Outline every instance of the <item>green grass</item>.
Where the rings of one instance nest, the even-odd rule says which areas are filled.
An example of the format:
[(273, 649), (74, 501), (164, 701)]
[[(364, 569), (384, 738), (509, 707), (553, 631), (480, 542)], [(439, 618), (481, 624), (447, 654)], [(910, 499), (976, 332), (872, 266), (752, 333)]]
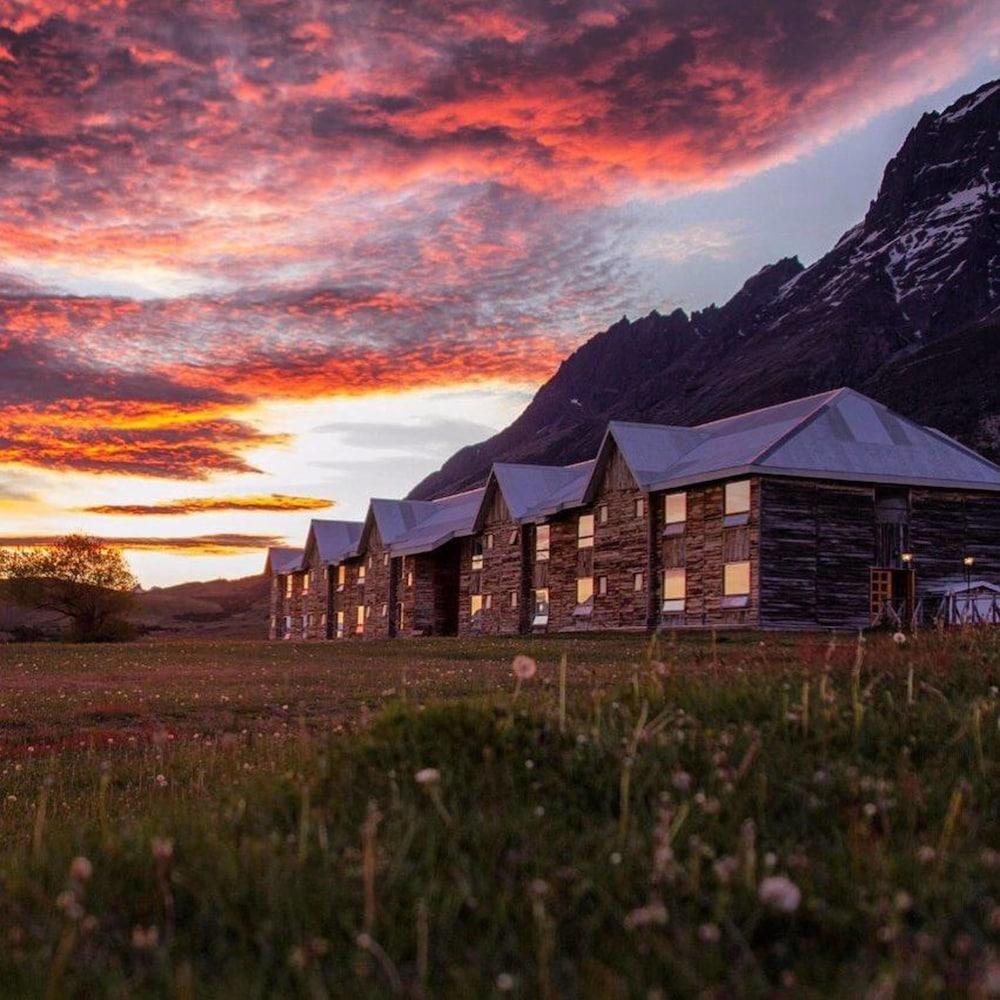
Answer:
[[(26, 712), (0, 745), (0, 993), (7, 996), (409, 997), (987, 996), (1000, 987), (999, 636), (952, 633), (896, 645), (881, 636), (863, 648), (814, 637), (695, 637), (647, 651), (639, 637), (535, 643), (540, 670), (515, 696), (509, 661), (525, 642), (349, 644), (350, 649), (232, 644), (140, 645), (101, 651), (39, 646), (0, 651), (0, 719), (16, 719), (34, 680), (46, 709)], [(776, 875), (795, 883), (799, 905), (786, 913), (760, 900), (761, 883)], [(568, 653), (566, 711), (561, 720), (558, 657)], [(421, 785), (414, 776), (425, 767), (439, 771), (439, 781)], [(86, 739), (64, 738), (78, 724)], [(229, 712), (240, 689), (243, 709)]]

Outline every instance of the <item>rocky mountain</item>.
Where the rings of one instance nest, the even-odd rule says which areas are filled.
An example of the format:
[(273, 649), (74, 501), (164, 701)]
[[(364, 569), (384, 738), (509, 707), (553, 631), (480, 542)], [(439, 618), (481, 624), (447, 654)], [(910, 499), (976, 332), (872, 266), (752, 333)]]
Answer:
[(867, 393), (919, 421), (932, 424), (1000, 458), (1000, 81), (994, 81), (959, 99), (944, 112), (924, 114), (886, 168), (879, 190), (866, 215), (824, 256), (805, 269), (796, 257), (782, 259), (754, 275), (728, 303), (692, 313), (651, 314), (633, 322), (625, 318), (585, 343), (565, 361), (511, 426), (483, 443), (463, 449), (413, 491), (411, 497), (428, 498), (482, 483), (493, 461), (568, 462), (592, 457), (609, 418), (691, 424), (847, 384)]

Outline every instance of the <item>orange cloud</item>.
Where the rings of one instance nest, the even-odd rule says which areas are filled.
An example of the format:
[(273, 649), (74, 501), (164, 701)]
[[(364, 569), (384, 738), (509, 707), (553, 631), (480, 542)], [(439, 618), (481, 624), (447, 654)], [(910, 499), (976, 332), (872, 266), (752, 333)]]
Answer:
[[(283, 544), (284, 539), (263, 535), (235, 534), (212, 534), (182, 537), (128, 536), (99, 538), (105, 544), (128, 551), (175, 552), (190, 555), (231, 555), (251, 550), (256, 551)], [(12, 535), (0, 537), (0, 548), (40, 548), (52, 545), (59, 540), (59, 536), (49, 535)]]
[(152, 504), (107, 504), (81, 508), (83, 512), (112, 515), (151, 516), (180, 515), (225, 511), (264, 512), (305, 511), (327, 509), (335, 505), (335, 501), (325, 499), (278, 494), (192, 498), (164, 501)]

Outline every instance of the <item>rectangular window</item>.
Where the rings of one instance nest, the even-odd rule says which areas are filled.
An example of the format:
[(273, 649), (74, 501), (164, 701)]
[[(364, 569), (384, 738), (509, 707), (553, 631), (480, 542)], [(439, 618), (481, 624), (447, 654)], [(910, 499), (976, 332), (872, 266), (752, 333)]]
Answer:
[(340, 564), (337, 568), (337, 587), (338, 591), (342, 591), (346, 587), (347, 568), (345, 564)]
[(606, 596), (608, 592), (608, 579), (606, 575), (597, 577), (597, 592), (598, 596)]
[(608, 523), (608, 504), (603, 504), (598, 507), (598, 524), (604, 525)]
[(685, 607), (686, 593), (686, 571), (683, 567), (664, 570), (662, 611), (667, 612), (683, 611)]
[(510, 608), (517, 608), (519, 604), (519, 596), (517, 591), (510, 591)]
[(540, 588), (535, 590), (534, 595), (534, 615), (531, 623), (536, 626), (541, 625), (547, 625), (549, 618), (549, 590), (546, 588)]
[(388, 552), (383, 553), (383, 566), (388, 566), (390, 557)]
[(492, 610), (492, 594), (485, 594), (483, 601), (483, 606), (485, 610)]
[(276, 629), (277, 625), (277, 617), (272, 614), (270, 621), (272, 629)]
[(285, 621), (285, 625), (286, 633), (290, 633), (292, 626), (292, 616), (286, 616)]
[(358, 566), (357, 575), (357, 580), (359, 584), (363, 584), (366, 578), (366, 568), (363, 562)]
[(381, 618), (388, 618), (388, 603), (383, 603), (381, 607)]
[(356, 626), (355, 630), (357, 634), (362, 634), (364, 630), (364, 626), (366, 614), (364, 605), (358, 605), (356, 609)]
[(637, 498), (634, 503), (634, 511), (636, 519), (644, 517), (645, 509), (645, 503), (644, 498)]
[(594, 544), (594, 514), (579, 515), (578, 522), (578, 529), (577, 538), (578, 548), (592, 548)]
[(470, 600), (470, 613), (472, 618), (475, 619), (481, 612), (483, 608), (483, 596), (479, 594), (472, 594)]
[(472, 543), (472, 558), (471, 567), (473, 571), (482, 571), (484, 562), (483, 545), (482, 539), (474, 539)]
[(750, 594), (750, 561), (726, 563), (724, 569), (724, 596), (744, 596)]
[(685, 524), (686, 520), (686, 492), (667, 494), (664, 499), (665, 511), (665, 525)]
[(641, 592), (644, 588), (644, 574), (640, 572), (633, 574), (633, 592)]
[(508, 538), (508, 544), (513, 545), (518, 543), (519, 537), (519, 532), (517, 528), (513, 528), (510, 532)]
[(750, 509), (750, 480), (745, 480), (727, 483), (725, 487), (725, 505), (724, 514), (729, 515), (748, 513)]
[(302, 582), (302, 595), (308, 595), (310, 590), (310, 575), (308, 572), (303, 575)]
[(325, 628), (327, 624), (327, 615), (328, 614), (324, 613), (321, 616), (321, 626)]
[(368, 567), (369, 569), (373, 568), (374, 563), (373, 562), (373, 554), (369, 554), (368, 559)]
[(345, 630), (345, 613), (339, 610), (336, 614), (336, 638), (343, 638)]
[(307, 627), (312, 627), (314, 623), (314, 617), (313, 613), (308, 613), (306, 621)]
[(576, 601), (577, 605), (582, 605), (592, 601), (594, 594), (594, 577), (582, 577), (577, 579), (576, 584)]
[(491, 551), (494, 547), (495, 543), (495, 537), (493, 533), (488, 533), (486, 536), (486, 549)]
[(284, 579), (286, 580), (285, 587), (285, 596), (290, 598), (293, 594), (293, 578), (290, 574)]
[(414, 575), (412, 570), (407, 572), (406, 579), (406, 585), (409, 589), (413, 586), (414, 580)]
[(535, 561), (545, 561), (549, 560), (550, 552), (550, 526), (547, 524), (541, 524), (536, 527), (535, 550)]

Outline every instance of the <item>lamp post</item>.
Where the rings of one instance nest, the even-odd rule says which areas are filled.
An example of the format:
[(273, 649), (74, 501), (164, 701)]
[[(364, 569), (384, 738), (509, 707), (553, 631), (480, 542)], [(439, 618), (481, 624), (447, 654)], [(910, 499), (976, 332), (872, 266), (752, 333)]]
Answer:
[(966, 592), (966, 615), (971, 621), (971, 574), (975, 561), (975, 557), (971, 555), (966, 555), (963, 559), (963, 563), (965, 570)]

